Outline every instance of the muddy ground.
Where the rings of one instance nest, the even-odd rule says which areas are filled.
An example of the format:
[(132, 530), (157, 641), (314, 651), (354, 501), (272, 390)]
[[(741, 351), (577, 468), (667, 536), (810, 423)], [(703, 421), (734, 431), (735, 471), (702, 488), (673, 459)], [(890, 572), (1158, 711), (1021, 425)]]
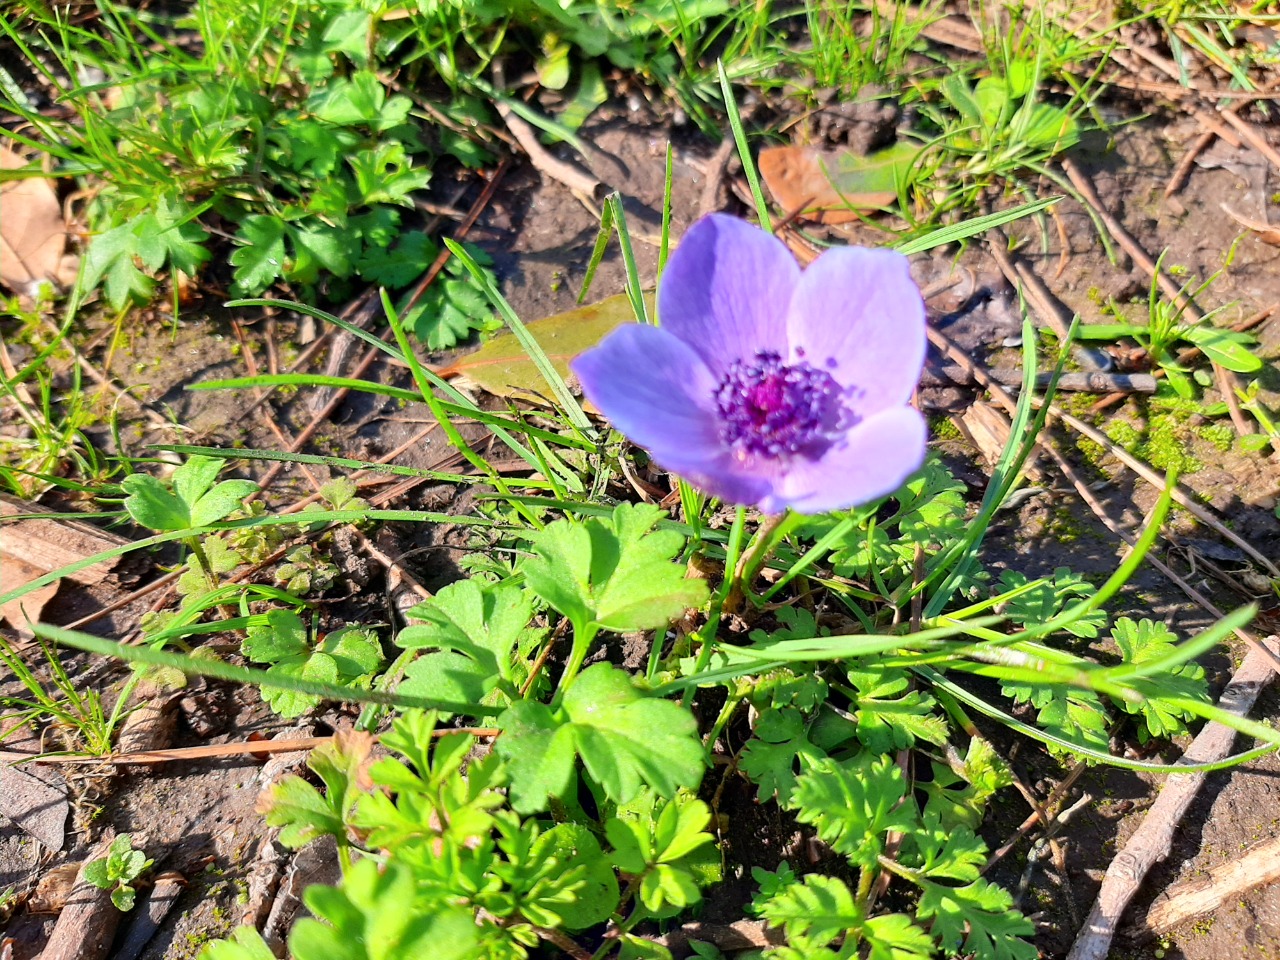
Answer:
[[(132, 833), (188, 883), (175, 909), (139, 955), (154, 960), (193, 957), (207, 939), (227, 933), (256, 905), (265, 827), (253, 806), (266, 778), (286, 762), (243, 757), (179, 762), (123, 772), (45, 765), (36, 774), (68, 792), (75, 808), (63, 850), (45, 851), (11, 823), (0, 824), (0, 887), (22, 887), (59, 864), (83, 859), (90, 837), (107, 828)], [(1280, 217), (1277, 174), (1254, 149), (1218, 143), (1203, 153), (1185, 188), (1168, 200), (1161, 196), (1171, 172), (1201, 128), (1168, 104), (1113, 99), (1105, 108), (1112, 122), (1150, 114), (1142, 121), (1091, 134), (1071, 154), (1110, 211), (1152, 255), (1168, 248), (1168, 261), (1201, 278), (1215, 272), (1243, 230), (1221, 208), (1260, 220)], [(103, 344), (91, 356), (161, 418), (142, 416), (125, 400), (123, 439), (136, 455), (144, 443), (168, 442), (279, 447), (270, 418), (295, 435), (309, 419), (304, 396), (277, 402), (247, 416), (245, 395), (185, 391), (192, 382), (245, 374), (247, 363), (224, 309), (189, 310), (175, 327), (162, 315), (138, 316), (108, 360)], [(1280, 957), (1280, 885), (1258, 887), (1159, 939), (1141, 931), (1140, 920), (1159, 891), (1227, 861), (1276, 832), (1280, 760), (1270, 757), (1212, 777), (1180, 826), (1174, 854), (1148, 878), (1111, 956), (1176, 958)], [(991, 878), (1016, 890), (1025, 875), (1022, 906), (1039, 924), (1038, 944), (1047, 958), (1064, 956), (1087, 913), (1107, 865), (1137, 827), (1160, 787), (1159, 781), (1118, 770), (1090, 769), (1073, 786), (1069, 805), (1086, 792), (1092, 797), (1058, 834), (1062, 860), (1047, 856), (1026, 867), (1035, 832), (998, 865)], [(573, 307), (596, 234), (598, 217), (564, 187), (517, 162), (468, 237), (493, 255), (504, 292), (522, 318), (532, 320)], [(710, 207), (746, 212), (730, 189), (706, 189), (706, 166), (715, 146), (687, 129), (674, 129), (655, 116), (620, 106), (598, 113), (586, 135), (623, 165), (595, 172), (624, 195), (641, 275), (653, 282), (665, 144), (675, 143), (673, 236)], [(1124, 548), (1050, 461), (1042, 457), (1039, 491), (1002, 514), (985, 550), (988, 567), (1014, 566), (1032, 577), (1065, 565), (1097, 581), (1112, 572)], [(961, 279), (930, 302), (932, 320), (978, 363), (1016, 365), (1020, 316), (1016, 294), (981, 243), (914, 258), (918, 278), (925, 287), (954, 274)], [(1108, 300), (1144, 299), (1149, 280), (1129, 257), (1110, 263), (1090, 218), (1069, 198), (1056, 208), (1062, 228), (1047, 231), (1048, 250), (1030, 222), (1012, 229), (1027, 240), (1018, 253), (1071, 313), (1098, 323)], [(1278, 556), (1280, 466), (1273, 457), (1224, 453), (1192, 419), (1179, 426), (1178, 441), (1200, 465), (1183, 482), (1266, 556)], [(338, 708), (321, 712), (306, 730), (293, 730), (258, 704), (256, 695), (215, 685), (179, 708), (173, 746), (277, 735), (323, 734), (351, 716)], [(1275, 599), (1256, 587), (1244, 558), (1182, 513), (1158, 555), (1226, 610), (1254, 597), (1266, 607)], [(343, 405), (307, 449), (368, 459), (390, 451), (420, 430), (428, 413), (362, 399)], [(1280, 249), (1246, 234), (1225, 274), (1201, 299), (1205, 309), (1229, 303), (1220, 320), (1227, 324), (1280, 302)], [(1053, 435), (1115, 522), (1136, 531), (1156, 500), (1154, 488), (1058, 426)], [(729, 860), (773, 866), (797, 845), (793, 830), (754, 804), (753, 791), (742, 781), (729, 784), (722, 800)], [(1169, 621), (1184, 637), (1214, 619), (1161, 574), (1144, 566), (1112, 612)], [(238, 315), (259, 368), (270, 365), (266, 339), (287, 360), (315, 331), (285, 314), (269, 319), (252, 312)], [(1018, 776), (1042, 801), (1067, 771), (1035, 745), (1005, 739)], [(977, 501), (987, 480), (983, 460), (963, 438), (937, 442)], [(733, 877), (707, 895), (706, 919), (739, 920), (750, 884)], [(24, 911), (8, 925), (18, 960), (33, 956), (54, 918)], [(989, 819), (984, 832), (993, 849), (1011, 837), (1030, 809), (1011, 791)], [(973, 387), (941, 387), (921, 392), (939, 425), (980, 396)], [(456, 576), (448, 551), (426, 551), (412, 565), (429, 587)], [(591, 300), (622, 290), (623, 267), (612, 252), (596, 276)], [(428, 439), (406, 451), (399, 462), (423, 467), (445, 463), (443, 442)], [(129, 633), (152, 596), (94, 625), (114, 637)], [(1238, 646), (1205, 659), (1216, 690), (1225, 684), (1244, 649)], [(47, 619), (65, 623), (82, 615), (85, 600), (66, 591), (45, 609)], [(395, 506), (448, 505), (449, 490), (418, 487)], [(285, 471), (276, 489), (281, 503), (311, 492), (297, 471)], [(119, 682), (124, 671), (70, 660), (95, 683)], [(1131, 398), (1105, 412), (1143, 426), (1147, 411)], [(1276, 355), (1280, 323), (1257, 327), (1264, 358)], [(377, 609), (384, 589), (375, 570), (361, 603)], [(1195, 558), (1211, 558), (1250, 598), (1209, 572)], [(1277, 695), (1265, 693), (1253, 716), (1275, 717)], [(1249, 118), (1280, 144), (1280, 127), (1256, 112)], [(831, 229), (833, 237), (879, 242), (869, 231)], [(400, 379), (404, 371), (375, 367), (369, 375)], [(1051, 184), (1027, 181), (1038, 195), (1060, 192)], [(1082, 411), (1097, 397), (1066, 401)], [(479, 191), (475, 185), (462, 195), (463, 208)], [(445, 201), (457, 184), (438, 187)], [(1264, 385), (1280, 386), (1271, 368)]]

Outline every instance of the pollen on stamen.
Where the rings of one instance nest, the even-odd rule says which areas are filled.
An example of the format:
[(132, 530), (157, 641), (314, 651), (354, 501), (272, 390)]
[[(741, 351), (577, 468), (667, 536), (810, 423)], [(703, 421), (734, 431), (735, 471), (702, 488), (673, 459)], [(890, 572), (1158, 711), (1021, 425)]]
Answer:
[(715, 394), (721, 425), (721, 435), (740, 458), (756, 455), (776, 459), (808, 450), (825, 441), (841, 414), (840, 387), (828, 373), (802, 361), (792, 364), (783, 363), (778, 353), (762, 350), (752, 358), (735, 361), (721, 380)]

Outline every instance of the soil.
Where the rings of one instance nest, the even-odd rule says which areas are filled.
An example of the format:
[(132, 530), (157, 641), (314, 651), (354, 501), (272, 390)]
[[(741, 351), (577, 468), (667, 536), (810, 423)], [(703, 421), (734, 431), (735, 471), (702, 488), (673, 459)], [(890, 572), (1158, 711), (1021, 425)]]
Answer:
[[(0, 888), (22, 887), (57, 864), (80, 860), (91, 836), (107, 828), (143, 839), (160, 869), (177, 870), (189, 886), (142, 956), (156, 960), (193, 957), (201, 944), (240, 923), (266, 828), (253, 808), (262, 783), (262, 760), (241, 757), (173, 763), (112, 776), (97, 770), (101, 796), (87, 796), (63, 850), (41, 852), (9, 823), (0, 824)], [(1116, 101), (1108, 109), (1113, 122), (1151, 113), (1145, 120), (1093, 135), (1072, 154), (1108, 208), (1153, 256), (1167, 249), (1166, 265), (1202, 279), (1230, 264), (1200, 299), (1202, 308), (1224, 307), (1219, 323), (1234, 322), (1280, 301), (1280, 251), (1244, 231), (1222, 208), (1259, 220), (1278, 217), (1273, 171), (1255, 151), (1220, 143), (1202, 154), (1185, 189), (1166, 201), (1163, 186), (1200, 127), (1174, 109)], [(1273, 756), (1212, 776), (1181, 826), (1172, 856), (1147, 879), (1111, 956), (1141, 958), (1280, 957), (1280, 884), (1256, 888), (1160, 939), (1139, 932), (1146, 908), (1159, 891), (1233, 857), (1276, 831), (1280, 760)], [(119, 339), (109, 363), (100, 349), (95, 357), (123, 387), (170, 421), (162, 427), (122, 400), (123, 440), (135, 455), (152, 442), (280, 447), (263, 412), (246, 415), (246, 397), (232, 392), (190, 392), (189, 384), (245, 374), (245, 359), (224, 311), (187, 311), (175, 325), (161, 315), (146, 317)], [(1064, 957), (1109, 865), (1161, 788), (1158, 779), (1093, 767), (1072, 787), (1071, 803), (1085, 792), (1092, 796), (1058, 837), (1063, 859), (1027, 860), (1035, 832), (996, 867), (991, 878), (1014, 889), (1026, 878), (1021, 907), (1036, 918), (1043, 956)], [(526, 165), (514, 167), (468, 237), (493, 255), (505, 295), (526, 322), (571, 308), (577, 300), (600, 220), (588, 206)], [(745, 211), (736, 201), (706, 190), (704, 168), (715, 146), (646, 112), (621, 105), (599, 112), (584, 135), (622, 165), (597, 164), (597, 175), (622, 191), (641, 276), (651, 285), (655, 274), (666, 143), (675, 146), (672, 235), (679, 236), (711, 197), (717, 207)], [(1012, 567), (1032, 577), (1065, 565), (1097, 582), (1111, 573), (1126, 550), (1048, 460), (1039, 490), (999, 516), (983, 557), (991, 571)], [(1108, 321), (1107, 304), (1136, 317), (1144, 308), (1148, 277), (1125, 257), (1111, 262), (1092, 222), (1073, 199), (1065, 199), (1054, 211), (1063, 233), (1024, 222), (1013, 230), (1024, 239), (1019, 254), (1083, 323)], [(1017, 365), (1018, 298), (981, 245), (915, 257), (916, 278), (925, 286), (956, 271), (964, 280), (930, 303), (933, 322), (974, 358), (996, 367)], [(1280, 556), (1280, 523), (1275, 516), (1280, 470), (1275, 456), (1225, 454), (1194, 418), (1175, 423), (1177, 441), (1199, 465), (1182, 482), (1265, 555)], [(785, 855), (822, 856), (787, 822), (756, 804), (749, 784), (731, 776), (720, 799), (727, 844), (740, 863), (773, 866)], [(343, 405), (308, 450), (366, 458), (389, 451), (413, 435), (430, 416), (426, 411), (357, 399)], [(1238, 585), (1251, 583), (1244, 558), (1181, 512), (1159, 554), (1225, 610), (1252, 598), (1274, 604), (1267, 585), (1247, 598), (1190, 558), (1213, 559)], [(1157, 498), (1153, 488), (1057, 427), (1053, 437), (1086, 476), (1108, 515), (1128, 530), (1139, 530)], [(1215, 619), (1156, 571), (1144, 565), (1121, 596), (1113, 612), (1165, 621), (1185, 637)], [(180, 720), (173, 745), (241, 740), (254, 731), (270, 736), (286, 727), (249, 694), (229, 693), (213, 732), (196, 733), (191, 719)], [(1067, 770), (1032, 743), (1005, 742), (1018, 778), (1042, 801)], [(286, 314), (245, 327), (259, 367), (267, 366), (267, 338), (283, 358), (303, 347), (310, 328)], [(709, 891), (705, 919), (738, 920), (751, 893), (749, 877), (738, 876)], [(978, 452), (960, 440), (937, 444), (977, 501), (987, 480)], [(1014, 794), (994, 806), (984, 832), (993, 849), (1010, 838), (1030, 810)], [(53, 919), (20, 912), (8, 927), (18, 960), (33, 956)], [(430, 589), (456, 576), (456, 552), (434, 550), (419, 555), (412, 568)], [(973, 402), (978, 392), (967, 386), (929, 388), (921, 398), (940, 418)], [(590, 300), (621, 291), (625, 272), (612, 249), (595, 278)], [(1243, 651), (1235, 646), (1204, 658), (1216, 692), (1226, 682)], [(441, 441), (429, 439), (406, 452), (401, 462), (423, 467), (448, 464)], [(275, 418), (295, 434), (310, 418), (301, 397), (275, 402)], [(1140, 426), (1152, 420), (1141, 401), (1128, 399), (1105, 414)], [(419, 488), (402, 505), (449, 506), (448, 488)], [(293, 469), (276, 489), (282, 503), (311, 489)], [(363, 586), (351, 604), (381, 605), (380, 569)], [(1280, 323), (1258, 328), (1264, 358), (1276, 355)], [(831, 238), (881, 242), (868, 228), (828, 228)], [(87, 792), (77, 768), (55, 768), (73, 797)], [(1274, 407), (1280, 380), (1269, 368), (1262, 401)], [(1278, 698), (1267, 693), (1253, 716), (1274, 717)], [(331, 710), (315, 723), (321, 735), (343, 719)], [(1273, 142), (1280, 142), (1274, 123), (1254, 115)], [(375, 367), (369, 375), (398, 379), (404, 372)], [(1036, 193), (1060, 192), (1050, 184), (1027, 183)], [(129, 628), (118, 613), (110, 632)], [(1184, 744), (1162, 747), (1173, 758)]]

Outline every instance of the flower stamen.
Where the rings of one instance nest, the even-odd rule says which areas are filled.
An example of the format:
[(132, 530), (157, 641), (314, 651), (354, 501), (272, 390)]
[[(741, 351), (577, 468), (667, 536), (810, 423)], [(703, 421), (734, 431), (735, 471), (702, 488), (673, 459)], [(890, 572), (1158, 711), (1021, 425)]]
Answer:
[(840, 399), (840, 387), (830, 374), (803, 361), (787, 365), (775, 351), (760, 351), (753, 358), (736, 360), (729, 368), (716, 390), (715, 397), (721, 422), (721, 436), (740, 457), (755, 455), (776, 459), (802, 452), (816, 453), (830, 441), (844, 411)]

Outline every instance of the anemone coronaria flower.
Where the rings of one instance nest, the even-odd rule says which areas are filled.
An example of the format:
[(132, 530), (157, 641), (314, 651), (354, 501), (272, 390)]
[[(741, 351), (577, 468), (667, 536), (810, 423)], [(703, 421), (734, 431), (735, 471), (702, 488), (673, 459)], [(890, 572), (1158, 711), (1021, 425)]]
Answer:
[(921, 373), (926, 346), (924, 305), (904, 256), (889, 250), (848, 247), (829, 249), (802, 271), (781, 240), (743, 221), (717, 213), (695, 222), (669, 260), (658, 290), (658, 326), (626, 324), (571, 363), (586, 397), (630, 440), (647, 449), (659, 465), (723, 500), (775, 513), (790, 508), (802, 513), (818, 513), (864, 503), (893, 492), (924, 461), (926, 422), (909, 402)]

